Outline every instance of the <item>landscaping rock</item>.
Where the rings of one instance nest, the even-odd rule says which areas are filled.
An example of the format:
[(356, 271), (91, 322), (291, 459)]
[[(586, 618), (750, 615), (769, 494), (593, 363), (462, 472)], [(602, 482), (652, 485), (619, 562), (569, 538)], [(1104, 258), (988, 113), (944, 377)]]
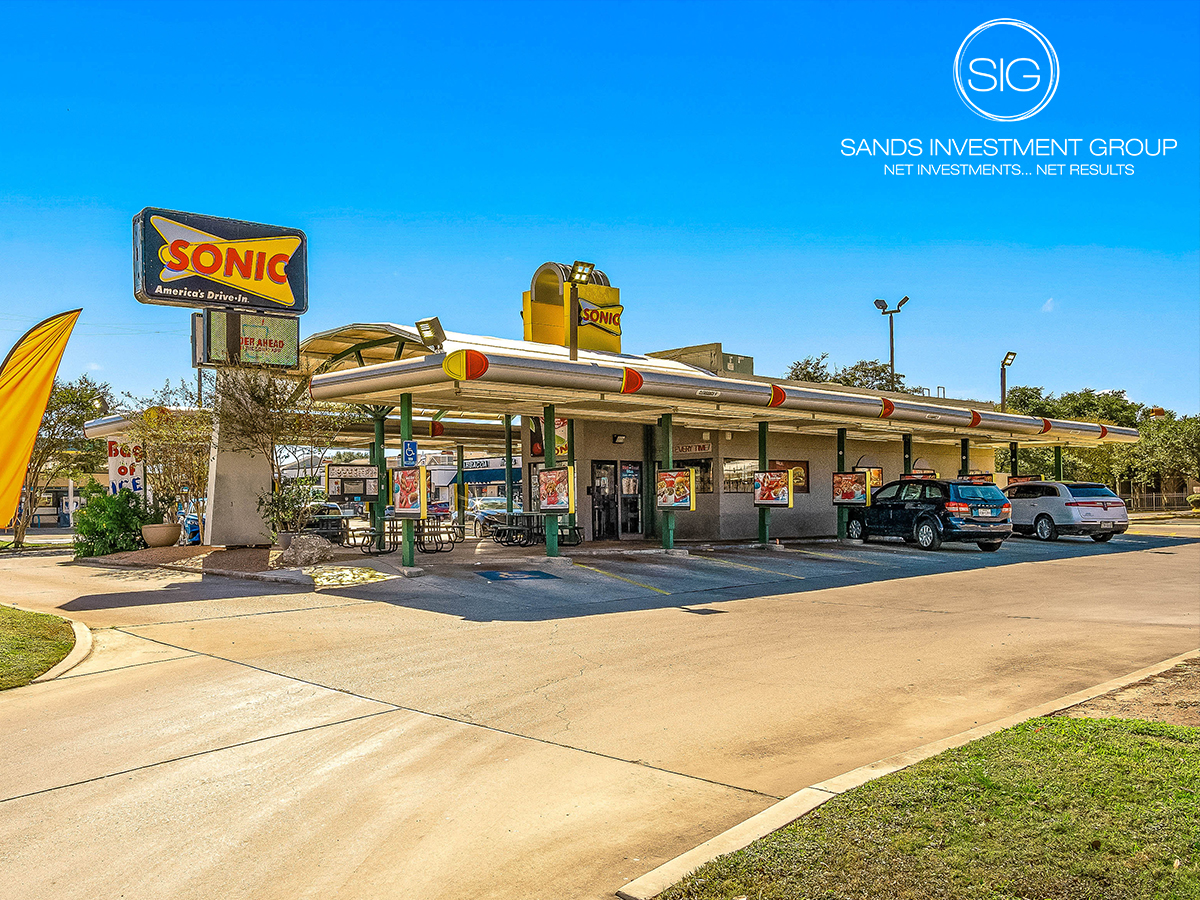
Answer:
[(331, 559), (334, 554), (332, 543), (326, 539), (317, 535), (307, 534), (299, 534), (294, 537), (289, 548), (283, 552), (279, 558), (279, 562), (287, 566), (303, 566), (316, 564)]

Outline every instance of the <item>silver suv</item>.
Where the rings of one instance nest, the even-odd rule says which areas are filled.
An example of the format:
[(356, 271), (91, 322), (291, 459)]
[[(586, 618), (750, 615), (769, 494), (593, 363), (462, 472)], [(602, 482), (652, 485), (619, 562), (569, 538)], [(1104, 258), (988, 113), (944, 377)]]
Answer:
[(1096, 483), (1074, 483), (1031, 481), (1010, 485), (1004, 490), (1011, 503), (1013, 530), (1019, 534), (1032, 535), (1043, 541), (1055, 541), (1060, 534), (1088, 535), (1096, 542), (1107, 542), (1113, 535), (1125, 532), (1128, 527), (1128, 515), (1124, 502), (1106, 486)]

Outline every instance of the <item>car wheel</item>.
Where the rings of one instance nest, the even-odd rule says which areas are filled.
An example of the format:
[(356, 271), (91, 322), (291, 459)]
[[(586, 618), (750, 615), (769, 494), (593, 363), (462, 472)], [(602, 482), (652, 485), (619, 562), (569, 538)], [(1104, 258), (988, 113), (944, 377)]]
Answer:
[(1058, 537), (1058, 531), (1051, 517), (1047, 515), (1043, 515), (1038, 517), (1034, 524), (1034, 531), (1037, 538), (1043, 541), (1055, 541)]
[(985, 552), (994, 552), (999, 550), (1002, 545), (1003, 541), (982, 541), (977, 542), (980, 549)]
[(866, 538), (866, 530), (862, 521), (857, 518), (851, 518), (847, 524), (847, 537), (852, 540), (861, 540), (865, 542)]
[(931, 519), (926, 518), (918, 521), (914, 531), (916, 542), (921, 549), (928, 550), (937, 550), (941, 544), (941, 539), (938, 534), (936, 526)]
[(1113, 537), (1113, 533), (1103, 533), (1099, 534), (1095, 534), (1091, 536), (1093, 541), (1101, 543), (1107, 542)]

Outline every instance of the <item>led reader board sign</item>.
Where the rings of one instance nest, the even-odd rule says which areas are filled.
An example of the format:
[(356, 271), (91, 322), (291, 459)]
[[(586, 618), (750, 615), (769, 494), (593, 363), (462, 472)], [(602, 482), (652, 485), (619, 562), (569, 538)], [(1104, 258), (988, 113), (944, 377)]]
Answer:
[(294, 369), (299, 366), (299, 326), (297, 317), (260, 315), (224, 309), (207, 309), (193, 314), (193, 365), (198, 366), (249, 366)]
[(146, 207), (133, 220), (134, 254), (134, 295), (142, 303), (188, 307), (214, 307), (300, 315), (308, 309), (307, 242), (304, 232), (297, 229)]

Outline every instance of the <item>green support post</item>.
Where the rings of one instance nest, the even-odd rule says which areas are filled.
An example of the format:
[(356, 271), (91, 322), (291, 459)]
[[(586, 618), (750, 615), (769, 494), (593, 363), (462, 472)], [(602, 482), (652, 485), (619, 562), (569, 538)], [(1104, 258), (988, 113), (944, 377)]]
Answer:
[[(575, 460), (575, 424), (573, 419), (568, 419), (567, 463), (574, 472)], [(577, 524), (576, 514), (572, 511), (568, 517), (568, 523), (573, 530)]]
[[(673, 457), (673, 437), (672, 414), (668, 413), (661, 416), (664, 465), (665, 470), (674, 468)], [(662, 514), (662, 545), (665, 550), (672, 550), (674, 545), (675, 515), (674, 510), (664, 510)]]
[(465, 528), (465, 511), (467, 491), (464, 476), (464, 447), (461, 443), (456, 445), (457, 477), (455, 499), (455, 507), (457, 514), (457, 524)]
[(504, 414), (505, 438), (505, 476), (506, 510), (509, 517), (513, 514), (513, 486), (512, 473), (513, 451), (512, 414)]
[(1010, 454), (1010, 476), (1016, 476), (1019, 474), (1018, 461), (1018, 442), (1010, 442), (1009, 446)]
[(902, 434), (903, 460), (903, 471), (905, 475), (912, 474), (912, 469), (913, 456), (912, 447), (912, 434)]
[(381, 408), (375, 408), (374, 413), (374, 441), (372, 449), (372, 455), (377, 474), (377, 490), (376, 501), (374, 505), (373, 526), (377, 532), (376, 545), (378, 550), (383, 550), (385, 545), (384, 531), (388, 489), (386, 462), (384, 447), (384, 428), (386, 417)]
[[(837, 461), (837, 470), (839, 474), (845, 472), (845, 446), (847, 429), (839, 428), (836, 433)], [(845, 539), (848, 516), (848, 512), (845, 506), (839, 505), (837, 509), (837, 539)]]
[(959, 473), (960, 477), (965, 477), (970, 474), (970, 455), (969, 438), (962, 438), (960, 444), (960, 469)]
[(1063, 482), (1063, 469), (1062, 446), (1054, 446), (1054, 479), (1059, 482)]
[(649, 538), (658, 535), (660, 518), (656, 500), (656, 475), (658, 463), (657, 442), (657, 426), (646, 423), (643, 427), (643, 458), (642, 503), (644, 518), (645, 537)]
[[(767, 456), (768, 423), (764, 421), (758, 424), (758, 443), (759, 467), (760, 471), (766, 471), (768, 463)], [(760, 507), (758, 511), (758, 543), (765, 545), (769, 543), (770, 508)]]
[[(415, 566), (415, 523), (409, 519), (405, 519), (402, 524), (402, 564), (407, 567)], [(401, 394), (401, 440), (412, 440), (412, 394)]]
[[(554, 468), (556, 464), (556, 445), (555, 411), (553, 405), (546, 405), (544, 409), (544, 429), (545, 465), (546, 469)], [(546, 557), (555, 557), (559, 556), (558, 547), (558, 514), (546, 514), (545, 522)], [(531, 484), (531, 488), (537, 488)]]

